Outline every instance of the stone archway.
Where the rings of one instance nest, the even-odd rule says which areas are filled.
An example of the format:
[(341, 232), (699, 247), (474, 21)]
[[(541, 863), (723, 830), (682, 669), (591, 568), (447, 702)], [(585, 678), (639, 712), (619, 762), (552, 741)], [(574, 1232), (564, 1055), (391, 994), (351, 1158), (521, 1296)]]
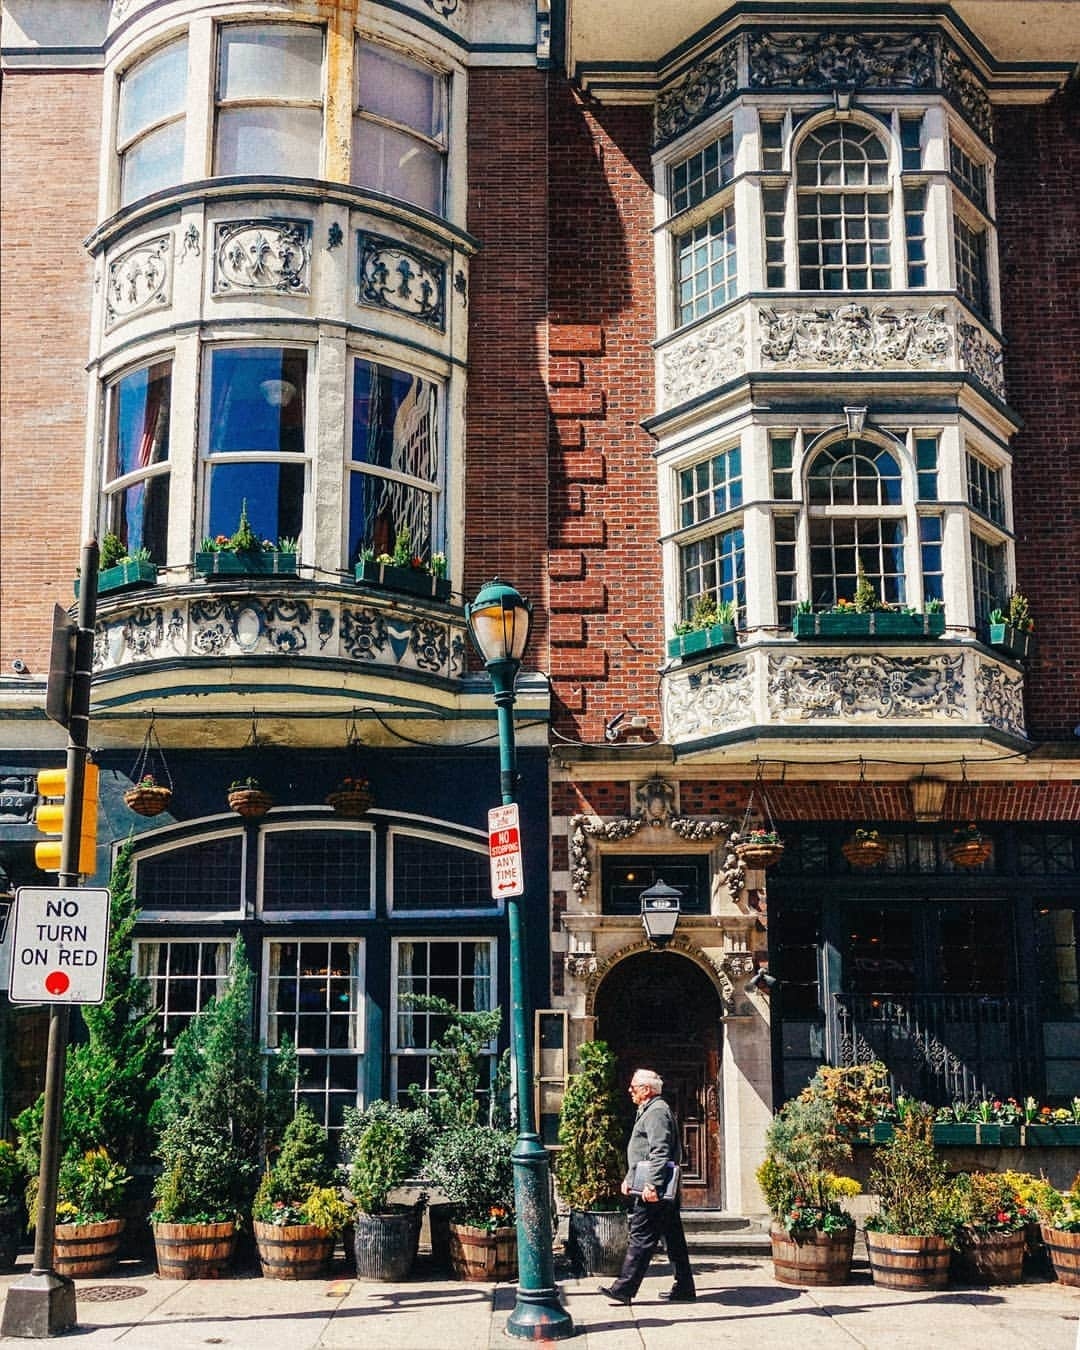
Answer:
[(619, 1062), (620, 1087), (624, 1090), (635, 1067), (653, 1067), (665, 1081), (664, 1095), (679, 1117), (684, 1149), (683, 1204), (687, 1209), (722, 1208), (719, 1080), (723, 1006), (713, 981), (699, 964), (678, 952), (649, 950), (631, 955), (611, 966), (596, 987), (593, 1002), (596, 1037), (609, 1043)]

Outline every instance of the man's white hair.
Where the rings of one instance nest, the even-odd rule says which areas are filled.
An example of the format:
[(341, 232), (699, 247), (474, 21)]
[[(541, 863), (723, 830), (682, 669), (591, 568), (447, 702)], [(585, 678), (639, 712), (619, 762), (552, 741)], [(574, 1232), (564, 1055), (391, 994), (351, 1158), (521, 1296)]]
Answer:
[(663, 1092), (663, 1080), (655, 1071), (648, 1069), (637, 1069), (633, 1077), (635, 1081), (653, 1091), (658, 1095)]

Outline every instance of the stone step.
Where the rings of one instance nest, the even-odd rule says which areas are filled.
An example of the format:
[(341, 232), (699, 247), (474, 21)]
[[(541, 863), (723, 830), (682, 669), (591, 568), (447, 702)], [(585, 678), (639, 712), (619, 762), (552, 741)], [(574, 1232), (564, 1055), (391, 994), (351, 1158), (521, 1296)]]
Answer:
[(766, 1216), (747, 1216), (729, 1211), (696, 1209), (690, 1210), (685, 1209), (681, 1211), (684, 1230), (688, 1232), (692, 1229), (725, 1232), (767, 1231), (769, 1222)]
[(748, 1256), (767, 1257), (771, 1255), (771, 1241), (767, 1233), (748, 1230), (744, 1231), (728, 1231), (712, 1232), (704, 1230), (686, 1232), (687, 1245), (692, 1259), (707, 1256)]

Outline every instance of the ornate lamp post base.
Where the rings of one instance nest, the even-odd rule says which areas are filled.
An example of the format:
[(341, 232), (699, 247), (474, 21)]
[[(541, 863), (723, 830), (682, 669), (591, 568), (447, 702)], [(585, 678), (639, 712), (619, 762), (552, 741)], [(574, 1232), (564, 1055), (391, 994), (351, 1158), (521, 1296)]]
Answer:
[(42, 1339), (60, 1335), (76, 1326), (76, 1306), (75, 1287), (72, 1280), (50, 1270), (33, 1272), (21, 1278), (8, 1288), (0, 1333), (4, 1337), (16, 1337)]
[(576, 1334), (570, 1314), (563, 1308), (554, 1280), (551, 1254), (552, 1232), (548, 1154), (536, 1134), (519, 1134), (513, 1154), (515, 1203), (518, 1238), (519, 1281), (515, 1306), (507, 1322), (506, 1332), (511, 1338), (538, 1341), (566, 1339)]

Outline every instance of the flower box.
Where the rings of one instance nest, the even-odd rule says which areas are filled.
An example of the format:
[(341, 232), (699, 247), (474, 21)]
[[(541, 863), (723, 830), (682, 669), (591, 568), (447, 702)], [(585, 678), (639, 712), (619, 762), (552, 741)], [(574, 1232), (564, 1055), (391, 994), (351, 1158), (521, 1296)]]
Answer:
[[(114, 566), (101, 570), (98, 575), (98, 594), (130, 590), (154, 584), (157, 578), (157, 565), (149, 561), (138, 561), (129, 559)], [(74, 593), (77, 598), (80, 593), (80, 578), (74, 580)]]
[(859, 612), (794, 614), (792, 631), (795, 638), (801, 640), (823, 638), (857, 639), (879, 637), (910, 639), (938, 638), (946, 629), (944, 612), (929, 614), (914, 614), (896, 611)]
[(722, 623), (673, 637), (667, 640), (667, 654), (669, 659), (691, 656), (712, 650), (736, 645), (736, 632), (734, 624)]
[(1035, 641), (1033, 633), (1021, 630), (1007, 623), (994, 623), (989, 623), (990, 645), (998, 647), (1017, 659), (1026, 659), (1033, 654)]
[(935, 1145), (944, 1146), (974, 1146), (977, 1142), (977, 1126), (973, 1123), (958, 1123), (944, 1122), (935, 1124), (933, 1128), (933, 1139)]
[(1020, 1143), (1020, 1126), (1013, 1124), (989, 1123), (978, 1123), (976, 1127), (977, 1133), (977, 1143), (984, 1146), (1017, 1147)]
[(194, 563), (195, 573), (202, 576), (223, 575), (247, 576), (254, 575), (297, 575), (297, 553), (277, 550), (268, 550), (257, 553), (253, 552), (237, 553), (223, 551), (196, 552)]
[(433, 576), (422, 568), (402, 567), (370, 561), (357, 562), (355, 570), (355, 580), (363, 584), (433, 599), (443, 602), (448, 601), (451, 593), (451, 584), (449, 578)]
[(1080, 1125), (1072, 1124), (1043, 1124), (1029, 1124), (1023, 1127), (1023, 1142), (1028, 1146), (1080, 1146)]

